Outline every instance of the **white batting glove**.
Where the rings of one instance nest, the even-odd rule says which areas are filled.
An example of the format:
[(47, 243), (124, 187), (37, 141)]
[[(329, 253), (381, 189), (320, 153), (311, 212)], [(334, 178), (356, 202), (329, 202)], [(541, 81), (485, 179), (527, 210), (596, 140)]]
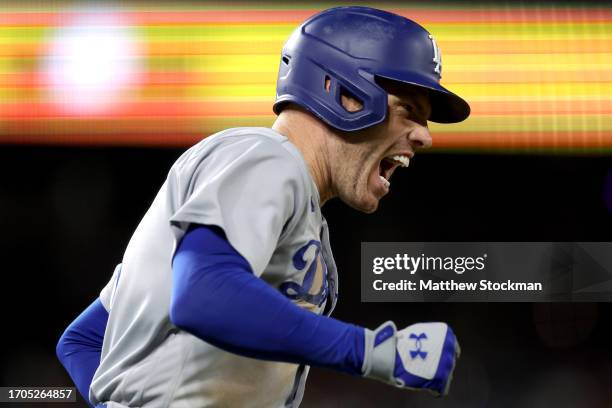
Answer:
[(398, 387), (419, 390), (427, 390), (437, 396), (442, 396), (448, 393), (456, 361), (460, 354), (460, 347), (452, 330), (447, 324), (439, 322), (413, 324), (398, 332), (394, 323), (390, 321), (373, 330), (365, 329), (365, 351), (362, 369), (364, 377), (376, 379)]

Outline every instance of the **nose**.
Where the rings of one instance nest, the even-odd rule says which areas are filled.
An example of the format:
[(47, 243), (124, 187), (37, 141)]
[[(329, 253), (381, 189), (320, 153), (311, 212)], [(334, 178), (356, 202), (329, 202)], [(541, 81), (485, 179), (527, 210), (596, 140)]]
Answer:
[(414, 148), (430, 148), (432, 145), (432, 139), (429, 130), (426, 126), (419, 125), (412, 129), (408, 135), (408, 139)]

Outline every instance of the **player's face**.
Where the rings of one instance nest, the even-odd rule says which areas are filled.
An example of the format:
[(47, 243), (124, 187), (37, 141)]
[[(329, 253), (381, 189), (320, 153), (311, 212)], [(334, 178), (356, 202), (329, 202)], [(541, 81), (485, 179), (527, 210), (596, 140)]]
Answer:
[(430, 115), (431, 109), (427, 90), (417, 87), (384, 83), (384, 87), (389, 92), (387, 117), (383, 122), (362, 131), (341, 134), (342, 142), (333, 161), (333, 183), (336, 195), (350, 206), (363, 212), (370, 213), (376, 211), (380, 199), (389, 192), (391, 175), (399, 167), (407, 167), (410, 160), (418, 149), (430, 147), (432, 142), (427, 125), (427, 119)]

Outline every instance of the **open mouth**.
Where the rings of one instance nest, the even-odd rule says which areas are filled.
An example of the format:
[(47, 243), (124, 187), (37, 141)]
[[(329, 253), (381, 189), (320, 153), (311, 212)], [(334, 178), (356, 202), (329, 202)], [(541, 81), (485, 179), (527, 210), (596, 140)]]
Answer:
[(392, 155), (385, 157), (380, 161), (379, 168), (379, 176), (381, 181), (387, 189), (390, 185), (390, 179), (393, 173), (397, 167), (408, 167), (410, 159), (408, 155)]

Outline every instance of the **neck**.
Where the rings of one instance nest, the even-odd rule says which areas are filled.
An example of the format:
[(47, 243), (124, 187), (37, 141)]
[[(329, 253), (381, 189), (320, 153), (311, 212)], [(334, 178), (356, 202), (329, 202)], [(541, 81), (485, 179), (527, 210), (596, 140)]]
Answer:
[(320, 206), (333, 197), (333, 193), (331, 175), (329, 163), (329, 152), (328, 148), (331, 138), (329, 134), (330, 132), (324, 124), (306, 112), (298, 108), (291, 107), (282, 111), (271, 128), (287, 137), (300, 151), (303, 156), (320, 195)]

